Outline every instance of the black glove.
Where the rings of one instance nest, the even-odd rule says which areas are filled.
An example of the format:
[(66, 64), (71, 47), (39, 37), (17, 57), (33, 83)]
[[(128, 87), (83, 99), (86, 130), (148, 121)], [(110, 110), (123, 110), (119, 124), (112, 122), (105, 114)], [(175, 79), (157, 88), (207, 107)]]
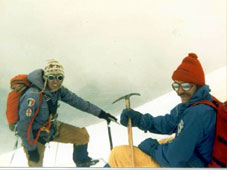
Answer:
[(128, 125), (128, 119), (131, 118), (133, 128), (134, 127), (138, 127), (140, 123), (141, 119), (143, 115), (144, 114), (142, 114), (139, 112), (132, 109), (129, 110), (125, 109), (124, 109), (121, 114), (120, 118), (120, 122), (122, 125), (127, 127)]
[(98, 117), (104, 119), (109, 123), (112, 121), (117, 122), (117, 118), (108, 113), (107, 113), (102, 110), (101, 109), (100, 115), (99, 113)]
[(39, 162), (40, 158), (37, 147), (35, 150), (29, 151), (28, 152), (30, 162), (31, 161), (35, 162)]

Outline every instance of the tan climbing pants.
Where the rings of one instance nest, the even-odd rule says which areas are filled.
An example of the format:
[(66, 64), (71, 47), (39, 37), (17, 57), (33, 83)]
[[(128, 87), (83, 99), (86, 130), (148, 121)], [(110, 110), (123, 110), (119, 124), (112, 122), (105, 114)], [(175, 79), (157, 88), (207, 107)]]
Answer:
[[(130, 147), (127, 145), (123, 145), (115, 147), (114, 147), (110, 154), (109, 159), (109, 164), (111, 168), (127, 167), (128, 168), (133, 166), (131, 166)], [(134, 152), (134, 163), (135, 167), (141, 168), (144, 167), (150, 167), (155, 168), (162, 167), (148, 155), (142, 151), (137, 147), (134, 146), (133, 150)], [(173, 138), (174, 137), (169, 137), (171, 138), (160, 140), (159, 142), (160, 144), (168, 142), (172, 140)]]
[[(73, 126), (72, 125), (61, 122), (59, 122), (60, 124), (58, 131), (58, 136), (55, 137), (51, 142), (69, 143), (77, 145), (84, 145), (88, 143), (89, 141), (89, 135), (86, 129), (87, 128), (81, 128)], [(24, 151), (26, 155), (28, 162), (29, 167), (42, 167), (43, 163), (44, 154), (45, 150), (45, 145), (38, 142), (37, 145), (38, 150), (40, 157), (40, 158), (39, 162), (34, 162), (29, 160), (29, 156), (26, 149), (24, 147)]]

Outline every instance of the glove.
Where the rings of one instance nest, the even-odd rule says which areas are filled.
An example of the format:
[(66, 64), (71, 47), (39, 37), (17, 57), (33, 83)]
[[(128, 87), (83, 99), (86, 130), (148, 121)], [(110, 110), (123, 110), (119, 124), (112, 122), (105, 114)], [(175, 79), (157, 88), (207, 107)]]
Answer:
[(105, 119), (109, 124), (112, 120), (113, 121), (117, 122), (117, 118), (108, 113), (107, 113), (102, 110), (98, 116), (100, 118)]
[(30, 162), (31, 161), (35, 162), (39, 162), (40, 158), (37, 147), (35, 150), (29, 151), (28, 152)]
[(149, 138), (147, 139), (146, 139), (138, 145), (139, 149), (140, 149), (147, 154), (151, 156), (155, 149), (159, 144), (157, 140), (155, 139)]
[(120, 122), (122, 125), (127, 127), (128, 125), (128, 119), (131, 118), (133, 128), (134, 127), (138, 127), (140, 123), (142, 116), (144, 115), (132, 109), (129, 110), (125, 109), (124, 109), (121, 114), (120, 118)]

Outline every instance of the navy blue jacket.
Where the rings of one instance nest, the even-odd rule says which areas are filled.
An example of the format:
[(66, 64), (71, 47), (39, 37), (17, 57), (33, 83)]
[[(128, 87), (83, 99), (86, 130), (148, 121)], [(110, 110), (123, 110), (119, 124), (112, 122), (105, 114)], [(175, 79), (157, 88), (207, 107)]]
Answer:
[(151, 153), (150, 156), (160, 164), (164, 167), (204, 167), (211, 159), (213, 143), (215, 135), (216, 115), (216, 111), (208, 105), (202, 104), (197, 105), (191, 107), (192, 104), (198, 101), (203, 100), (207, 100), (212, 101), (211, 95), (209, 93), (210, 89), (207, 85), (203, 85), (205, 86), (200, 87), (188, 103), (182, 104), (184, 103), (179, 104), (171, 110), (170, 114), (154, 117), (150, 114), (146, 114), (142, 116), (140, 123), (139, 128), (143, 130), (147, 130), (154, 133), (163, 134), (171, 134), (176, 133), (174, 140), (168, 143), (158, 145)]

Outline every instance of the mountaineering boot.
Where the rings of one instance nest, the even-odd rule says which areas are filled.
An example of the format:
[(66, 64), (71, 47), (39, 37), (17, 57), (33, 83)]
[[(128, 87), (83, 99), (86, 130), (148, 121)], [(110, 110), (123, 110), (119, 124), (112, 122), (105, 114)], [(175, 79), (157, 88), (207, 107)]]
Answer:
[(75, 163), (77, 167), (89, 167), (93, 165), (94, 165), (100, 161), (97, 159), (93, 159), (88, 156), (88, 152), (87, 150), (88, 144), (84, 144), (86, 145), (73, 145), (74, 149), (73, 150), (73, 157), (74, 163)]
[(83, 161), (78, 161), (76, 164), (77, 167), (89, 167), (98, 163), (100, 161), (97, 159), (93, 159), (89, 158), (91, 159)]

